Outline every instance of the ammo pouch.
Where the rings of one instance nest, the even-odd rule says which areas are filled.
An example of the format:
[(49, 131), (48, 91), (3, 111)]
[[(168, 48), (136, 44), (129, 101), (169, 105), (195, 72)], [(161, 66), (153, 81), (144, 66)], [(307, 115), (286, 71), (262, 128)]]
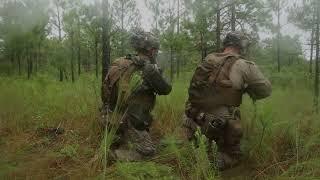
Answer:
[(210, 114), (204, 114), (204, 124), (202, 127), (202, 131), (206, 136), (207, 138), (212, 139), (217, 139), (223, 132), (223, 131), (227, 124), (228, 120), (227, 118), (219, 116), (217, 116)]
[(222, 138), (220, 138), (223, 134), (225, 128), (229, 122), (238, 118), (240, 118), (240, 112), (239, 108), (235, 107), (230, 107), (229, 109), (230, 115), (217, 116), (212, 114), (206, 113), (201, 113), (203, 117), (203, 121), (204, 125), (203, 124), (201, 131), (205, 134), (207, 138), (217, 140), (215, 141), (219, 141)]
[(148, 129), (152, 122), (152, 120), (153, 120), (149, 109), (142, 105), (133, 103), (128, 106), (127, 113), (129, 119), (128, 119), (134, 128), (141, 131), (144, 130)]

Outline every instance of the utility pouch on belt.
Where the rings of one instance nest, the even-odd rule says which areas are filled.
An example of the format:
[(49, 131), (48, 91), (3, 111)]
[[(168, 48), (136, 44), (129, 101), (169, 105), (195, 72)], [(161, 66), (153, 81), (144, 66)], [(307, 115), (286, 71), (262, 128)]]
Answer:
[(204, 126), (202, 126), (202, 131), (207, 137), (207, 138), (211, 139), (215, 139), (222, 134), (223, 131), (227, 123), (227, 119), (226, 119), (222, 117), (216, 116), (209, 114), (205, 114), (204, 117)]

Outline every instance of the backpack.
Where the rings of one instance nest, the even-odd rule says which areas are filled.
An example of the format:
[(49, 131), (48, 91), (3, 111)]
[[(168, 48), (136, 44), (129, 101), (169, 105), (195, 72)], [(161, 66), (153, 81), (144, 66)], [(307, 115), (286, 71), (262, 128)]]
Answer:
[[(102, 87), (102, 100), (105, 107), (106, 105), (109, 110), (114, 111), (118, 103), (119, 104), (123, 104), (118, 102), (119, 100), (119, 92), (120, 80), (121, 82), (121, 86), (129, 86), (129, 83), (132, 76), (135, 72), (139, 70), (139, 64), (136, 63), (131, 57), (132, 56), (127, 56), (129, 57), (120, 58), (113, 62), (110, 67), (108, 73), (105, 78)], [(121, 87), (121, 94), (126, 94), (126, 91), (130, 88), (122, 87)]]
[(222, 105), (238, 107), (242, 101), (242, 96), (243, 92), (239, 90), (233, 88), (232, 82), (229, 77), (230, 75), (231, 69), (235, 62), (240, 59), (239, 55), (227, 53), (216, 53), (214, 54), (210, 54), (196, 69), (191, 81), (189, 89), (189, 97), (188, 101), (192, 107), (200, 110), (209, 112), (213, 109), (217, 107)]

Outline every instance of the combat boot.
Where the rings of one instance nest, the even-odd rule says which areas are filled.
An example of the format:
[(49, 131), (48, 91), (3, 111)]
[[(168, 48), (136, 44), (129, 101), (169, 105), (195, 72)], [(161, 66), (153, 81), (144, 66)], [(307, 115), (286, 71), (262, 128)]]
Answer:
[(150, 134), (145, 130), (140, 131), (132, 127), (128, 129), (128, 133), (130, 141), (129, 141), (134, 149), (143, 156), (147, 157), (150, 156), (154, 155), (156, 150), (155, 144), (152, 141)]
[(216, 163), (216, 167), (219, 171), (223, 171), (227, 169), (232, 168), (236, 166), (240, 163), (240, 159), (235, 157), (232, 157), (226, 153), (222, 152), (218, 152), (217, 154)]

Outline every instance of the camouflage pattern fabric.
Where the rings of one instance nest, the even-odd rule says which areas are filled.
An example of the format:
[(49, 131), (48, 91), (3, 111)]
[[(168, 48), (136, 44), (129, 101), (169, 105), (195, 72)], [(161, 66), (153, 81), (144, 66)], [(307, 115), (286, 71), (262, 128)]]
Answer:
[(103, 113), (102, 117), (117, 114), (122, 118), (116, 122), (105, 122), (104, 125), (110, 126), (114, 126), (114, 124), (119, 127), (116, 135), (117, 139), (112, 146), (112, 153), (115, 158), (121, 160), (138, 160), (142, 158), (152, 156), (155, 152), (155, 146), (151, 139), (150, 135), (148, 131), (152, 123), (153, 119), (151, 113), (155, 105), (156, 95), (166, 95), (170, 93), (171, 89), (171, 85), (165, 80), (156, 64), (152, 64), (150, 58), (141, 54), (138, 56), (128, 56), (117, 60), (112, 64), (108, 74), (105, 79), (103, 86), (103, 98), (104, 106), (101, 111)]
[(121, 138), (123, 143), (118, 147), (114, 149), (113, 150), (114, 158), (121, 161), (136, 161), (143, 160), (143, 159), (154, 155), (156, 151), (156, 149), (155, 144), (154, 144), (148, 131), (146, 130), (138, 130), (131, 125), (130, 121), (127, 121), (128, 125), (124, 133)]
[[(213, 88), (212, 92), (204, 88), (198, 88), (199, 91), (190, 95), (186, 105), (186, 113), (183, 126), (185, 130), (185, 135), (189, 140), (193, 139), (194, 134), (197, 128), (200, 128), (203, 134), (211, 141), (215, 141), (218, 147), (217, 167), (221, 170), (223, 170), (234, 166), (238, 164), (241, 157), (240, 142), (243, 132), (242, 132), (240, 112), (238, 107), (242, 102), (237, 99), (241, 99), (242, 94), (248, 93), (253, 100), (262, 99), (268, 97), (271, 93), (271, 84), (263, 75), (257, 66), (252, 62), (244, 60), (238, 55), (227, 53), (212, 53), (206, 59), (206, 63), (216, 67), (220, 67), (219, 73), (213, 73), (215, 81), (209, 81), (210, 75), (206, 76), (205, 74), (201, 75), (207, 77), (201, 79), (201, 83), (192, 81), (190, 86), (193, 90), (197, 90), (197, 86), (210, 86), (227, 89), (227, 91), (217, 91)], [(238, 59), (226, 66), (221, 66), (222, 62), (228, 57), (237, 55)], [(228, 92), (240, 92), (239, 97), (235, 96), (229, 96), (236, 98), (235, 100), (229, 99), (224, 100), (219, 97), (222, 96), (228, 96)], [(202, 89), (205, 90), (208, 95), (202, 96)], [(212, 97), (211, 101), (208, 101), (208, 96)], [(194, 76), (197, 76), (197, 70)], [(195, 96), (194, 94), (199, 94), (199, 96)], [(213, 84), (207, 82), (214, 82)], [(234, 90), (231, 91), (227, 88)], [(196, 97), (198, 99), (192, 99)]]

